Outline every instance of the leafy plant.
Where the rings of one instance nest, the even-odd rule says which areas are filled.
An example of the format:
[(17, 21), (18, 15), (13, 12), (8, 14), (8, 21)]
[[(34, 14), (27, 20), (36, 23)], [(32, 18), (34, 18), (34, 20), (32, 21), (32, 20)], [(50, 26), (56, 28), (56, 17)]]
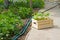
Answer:
[(4, 0), (0, 0), (0, 5), (3, 4)]
[(8, 10), (12, 11), (13, 13), (19, 16), (23, 19), (28, 18), (32, 16), (32, 9), (31, 8), (21, 7), (15, 7), (17, 6), (13, 7), (15, 6), (10, 6)]
[[(45, 4), (44, 1), (45, 0), (32, 0), (32, 7), (35, 8), (43, 8)], [(27, 0), (27, 3), (30, 7), (29, 3), (30, 5), (30, 0)]]
[(23, 19), (28, 18), (32, 16), (32, 9), (31, 8), (21, 7), (20, 6), (18, 13), (19, 16)]
[(43, 8), (44, 6), (44, 0), (33, 0), (33, 8)]
[[(23, 25), (23, 23), (19, 16), (18, 16), (14, 14), (10, 11), (9, 10), (7, 11), (3, 11), (0, 15), (0, 40), (11, 40), (11, 36), (12, 37), (16, 34), (18, 34), (20, 30)], [(19, 27), (19, 28), (18, 29), (18, 27)]]
[[(30, 0), (15, 0), (17, 1), (13, 1), (14, 5), (16, 5), (18, 7), (26, 7), (30, 8)], [(45, 4), (44, 1), (45, 0), (32, 0), (32, 7), (35, 8), (43, 8)]]
[(47, 13), (37, 13), (36, 16), (35, 14), (33, 18), (36, 20), (43, 20), (48, 18), (49, 17), (49, 13), (45, 12)]

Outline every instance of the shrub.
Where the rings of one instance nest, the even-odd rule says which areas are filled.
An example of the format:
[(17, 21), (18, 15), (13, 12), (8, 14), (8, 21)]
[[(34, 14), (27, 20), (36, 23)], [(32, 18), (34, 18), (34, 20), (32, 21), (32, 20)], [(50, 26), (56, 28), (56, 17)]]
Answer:
[[(43, 8), (45, 4), (44, 1), (45, 0), (32, 0), (32, 7), (35, 8)], [(21, 1), (17, 0), (17, 1), (13, 3), (16, 5), (22, 7), (28, 7), (29, 9), (30, 5), (30, 0), (19, 0)]]
[(4, 9), (4, 7), (2, 6), (0, 6), (0, 14)]
[(18, 28), (18, 26), (21, 27), (23, 26), (23, 24), (19, 16), (17, 16), (11, 12), (9, 11), (5, 11), (1, 13), (0, 16), (0, 40), (11, 40), (11, 36), (12, 38), (16, 33), (17, 35), (20, 30), (20, 28)]
[(23, 19), (28, 18), (32, 16), (32, 9), (31, 8), (21, 7), (15, 7), (17, 6), (13, 7), (10, 6), (8, 10), (12, 11), (14, 13), (19, 16)]
[(31, 8), (21, 7), (20, 6), (18, 13), (19, 16), (23, 19), (28, 18), (32, 16), (32, 9)]
[(29, 3), (28, 5), (27, 0), (15, 0), (17, 1), (13, 1), (13, 4), (19, 7), (29, 7)]
[(15, 2), (14, 5), (16, 5), (18, 7), (28, 7), (29, 9), (29, 4), (28, 6), (27, 2), (22, 2), (24, 1), (20, 2)]
[[(45, 0), (32, 0), (32, 7), (35, 8), (43, 8), (45, 4), (44, 1)], [(27, 0), (27, 4), (29, 5), (30, 0)]]
[(4, 1), (2, 0), (0, 0), (0, 5), (3, 4)]
[(43, 8), (44, 6), (44, 1), (42, 0), (33, 0), (33, 8)]

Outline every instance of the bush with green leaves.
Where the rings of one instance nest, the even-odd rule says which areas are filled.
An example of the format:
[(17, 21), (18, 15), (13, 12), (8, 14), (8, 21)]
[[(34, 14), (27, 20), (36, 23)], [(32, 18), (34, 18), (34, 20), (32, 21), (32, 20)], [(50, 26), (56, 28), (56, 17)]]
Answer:
[[(16, 15), (9, 11), (3, 11), (0, 15), (0, 40), (11, 40), (11, 39), (14, 35), (18, 34), (20, 30), (23, 25), (23, 23), (19, 16)], [(19, 28), (18, 29), (18, 27), (19, 27)]]
[(33, 8), (43, 8), (44, 6), (44, 0), (33, 0)]
[(3, 4), (4, 0), (0, 0), (0, 5)]
[(30, 6), (27, 1), (28, 0), (14, 0), (16, 1), (13, 0), (13, 4), (19, 7), (28, 7), (29, 9)]
[[(45, 2), (44, 4), (44, 0), (32, 0), (32, 7), (35, 8), (44, 8)], [(30, 0), (27, 0), (27, 4), (29, 5), (30, 4)]]
[(0, 6), (0, 14), (4, 9), (4, 7), (2, 6)]
[(23, 19), (28, 18), (32, 16), (32, 9), (31, 8), (21, 7), (20, 6), (18, 13), (19, 16)]
[(8, 10), (12, 11), (13, 13), (19, 16), (23, 19), (28, 18), (32, 16), (32, 12), (33, 13), (31, 8), (23, 7), (17, 7), (17, 9), (15, 5), (15, 7), (10, 6)]
[(47, 12), (43, 13), (38, 13), (32, 17), (36, 20), (43, 20), (49, 18), (49, 13)]
[[(28, 7), (29, 9), (30, 5), (30, 0), (17, 0), (13, 3), (16, 5), (22, 7)], [(35, 8), (43, 8), (45, 4), (44, 1), (45, 0), (32, 0), (32, 7)]]
[(28, 6), (27, 2), (22, 2), (24, 1), (20, 2), (14, 2), (14, 6), (15, 5), (18, 7), (28, 7), (29, 9), (29, 4)]

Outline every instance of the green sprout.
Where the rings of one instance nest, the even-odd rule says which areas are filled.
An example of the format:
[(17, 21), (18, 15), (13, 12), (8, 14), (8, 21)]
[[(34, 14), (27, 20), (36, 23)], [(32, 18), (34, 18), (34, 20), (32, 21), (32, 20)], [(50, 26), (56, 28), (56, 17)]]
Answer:
[(47, 18), (48, 18), (49, 14), (50, 13), (45, 12), (47, 13), (37, 13), (36, 16), (35, 14), (33, 18), (36, 20), (43, 20)]

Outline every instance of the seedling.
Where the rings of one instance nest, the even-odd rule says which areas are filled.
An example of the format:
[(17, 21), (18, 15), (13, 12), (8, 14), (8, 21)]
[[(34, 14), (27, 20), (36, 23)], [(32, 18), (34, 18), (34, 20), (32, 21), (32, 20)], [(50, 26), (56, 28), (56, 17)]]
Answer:
[(33, 18), (36, 20), (43, 20), (49, 17), (49, 13), (47, 12), (45, 13), (37, 13), (36, 16), (35, 14)]

